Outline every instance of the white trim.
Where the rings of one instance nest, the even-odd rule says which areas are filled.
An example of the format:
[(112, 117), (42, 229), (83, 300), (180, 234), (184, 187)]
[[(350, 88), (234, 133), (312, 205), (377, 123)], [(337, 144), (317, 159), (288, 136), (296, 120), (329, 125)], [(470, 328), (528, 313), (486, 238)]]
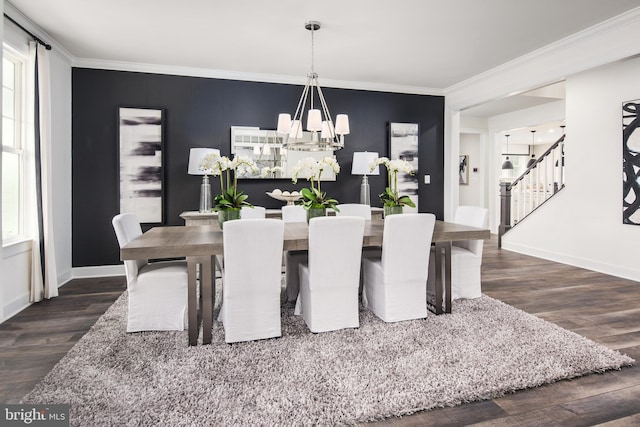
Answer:
[(538, 249), (522, 244), (509, 242), (506, 236), (502, 239), (502, 248), (508, 250), (522, 254), (544, 259), (606, 274), (626, 279), (640, 282), (640, 269), (632, 269), (610, 264), (598, 262), (591, 259), (587, 259), (568, 255), (563, 253)]
[(11, 302), (7, 304), (3, 307), (4, 311), (3, 312), (4, 315), (0, 322), (1, 323), (9, 319), (31, 305), (32, 303), (29, 302), (29, 296), (28, 292), (26, 292), (18, 298)]
[(104, 266), (82, 267), (77, 267), (73, 268), (71, 273), (72, 279), (100, 277), (125, 276), (124, 265), (119, 265), (115, 266)]
[(31, 252), (33, 240), (25, 237), (21, 237), (11, 241), (7, 241), (3, 246), (2, 259), (7, 259), (22, 253)]
[[(297, 76), (255, 73), (179, 66), (104, 60), (85, 58), (77, 58), (72, 62), (72, 67), (149, 73), (154, 74), (159, 74), (246, 81), (288, 84), (292, 84), (304, 86), (306, 82), (306, 76)], [(444, 96), (444, 89), (365, 82), (324, 79), (320, 75), (319, 82), (322, 87), (340, 88), (373, 91), (429, 95)]]
[(58, 288), (59, 288), (70, 282), (73, 278), (73, 273), (72, 269), (69, 269), (64, 272), (60, 274), (58, 274), (57, 278)]
[(51, 36), (10, 3), (5, 1), (4, 4), (5, 8), (4, 13), (5, 13), (32, 33), (39, 37), (42, 40), (52, 46), (52, 52), (59, 54), (68, 62), (71, 63), (77, 58), (73, 55), (61, 45)]
[(445, 89), (445, 94), (452, 109), (459, 110), (563, 80), (570, 75), (599, 66), (636, 55), (640, 52), (636, 37), (640, 32), (640, 6), (629, 11), (510, 61)]

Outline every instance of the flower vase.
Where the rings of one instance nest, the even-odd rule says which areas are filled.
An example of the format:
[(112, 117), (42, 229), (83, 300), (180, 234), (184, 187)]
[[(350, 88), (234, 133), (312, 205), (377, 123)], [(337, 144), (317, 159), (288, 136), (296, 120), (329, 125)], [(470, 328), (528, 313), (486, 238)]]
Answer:
[(311, 208), (307, 209), (307, 221), (309, 224), (310, 219), (316, 217), (326, 216), (326, 208)]
[(403, 206), (386, 206), (385, 204), (384, 209), (384, 215), (385, 217), (389, 215), (396, 214), (402, 214), (403, 212)]
[(223, 229), (223, 225), (225, 221), (233, 220), (237, 220), (240, 219), (240, 209), (223, 209), (218, 211), (218, 218), (219, 224), (221, 229)]

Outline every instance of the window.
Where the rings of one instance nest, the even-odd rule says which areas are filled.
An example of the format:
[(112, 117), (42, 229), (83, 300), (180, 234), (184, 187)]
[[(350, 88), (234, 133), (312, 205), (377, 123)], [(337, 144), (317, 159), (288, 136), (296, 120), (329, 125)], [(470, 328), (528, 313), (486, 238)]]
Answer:
[(2, 92), (2, 232), (3, 243), (17, 238), (24, 234), (24, 170), (23, 115), (22, 111), (23, 103), (23, 80), (24, 59), (5, 48), (3, 53)]

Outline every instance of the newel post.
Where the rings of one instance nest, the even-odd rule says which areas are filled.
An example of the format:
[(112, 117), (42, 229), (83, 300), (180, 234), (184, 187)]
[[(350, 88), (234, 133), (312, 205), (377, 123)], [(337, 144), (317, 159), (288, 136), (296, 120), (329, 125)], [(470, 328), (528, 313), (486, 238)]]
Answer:
[(500, 197), (501, 205), (500, 214), (500, 221), (498, 237), (498, 247), (501, 248), (501, 243), (502, 237), (511, 227), (511, 182), (500, 182)]

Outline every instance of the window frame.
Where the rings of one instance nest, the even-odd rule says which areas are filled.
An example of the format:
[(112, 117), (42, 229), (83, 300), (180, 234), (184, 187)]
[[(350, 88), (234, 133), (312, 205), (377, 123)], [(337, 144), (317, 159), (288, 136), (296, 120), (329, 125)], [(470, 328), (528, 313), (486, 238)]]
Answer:
[[(26, 95), (27, 91), (26, 82), (26, 72), (28, 64), (28, 57), (11, 46), (7, 43), (3, 43), (3, 68), (5, 58), (14, 64), (14, 94), (13, 98), (14, 102), (14, 116), (12, 119), (14, 123), (14, 134), (12, 144), (6, 145), (3, 137), (2, 140), (2, 153), (8, 153), (18, 155), (19, 171), (18, 197), (19, 201), (18, 210), (18, 233), (4, 237), (4, 226), (2, 241), (3, 247), (26, 240), (27, 239), (26, 218), (26, 193), (25, 164), (27, 156), (26, 149)], [(5, 116), (3, 111), (2, 119), (4, 123)]]

